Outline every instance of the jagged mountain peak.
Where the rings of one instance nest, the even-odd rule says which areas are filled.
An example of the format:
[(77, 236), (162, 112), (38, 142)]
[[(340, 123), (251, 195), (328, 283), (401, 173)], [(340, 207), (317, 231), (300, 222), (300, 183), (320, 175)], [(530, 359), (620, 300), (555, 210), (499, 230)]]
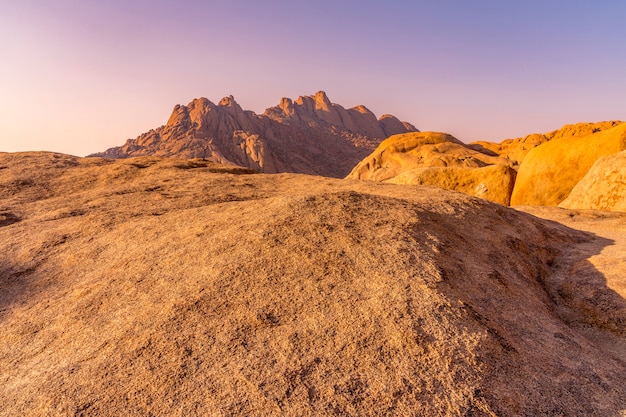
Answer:
[(299, 97), (295, 100), (283, 97), (277, 106), (268, 108), (260, 115), (243, 109), (231, 95), (222, 98), (217, 105), (203, 97), (194, 99), (187, 105), (175, 105), (166, 125), (143, 134), (121, 146), (93, 155), (117, 158), (150, 155), (190, 158), (204, 158), (217, 162), (242, 166), (267, 172), (293, 172), (336, 177), (343, 177), (364, 157), (388, 136), (417, 130), (414, 126), (389, 115), (385, 115), (379, 119), (363, 104), (350, 109), (331, 102), (326, 92), (321, 90), (312, 95)]
[(233, 96), (234, 95), (230, 95), (223, 98), (219, 101), (218, 106), (229, 107), (240, 107)]

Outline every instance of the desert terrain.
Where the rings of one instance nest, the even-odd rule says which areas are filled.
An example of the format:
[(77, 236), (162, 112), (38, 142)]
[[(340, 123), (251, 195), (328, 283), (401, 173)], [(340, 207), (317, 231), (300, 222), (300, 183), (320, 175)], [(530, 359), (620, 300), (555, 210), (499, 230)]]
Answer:
[(183, 159), (146, 156), (120, 159), (82, 158), (46, 152), (0, 153), (0, 400), (2, 415), (147, 416), (152, 415), (291, 416), (425, 416), (624, 416), (626, 410), (626, 216), (623, 212), (536, 206), (512, 208), (462, 193), (424, 185), (405, 185), (289, 173), (269, 174), (201, 159)]
[[(557, 130), (543, 134), (532, 134), (522, 138), (504, 140), (500, 143), (480, 142), (466, 144), (448, 134), (436, 132), (410, 132), (394, 135), (382, 141), (374, 151), (355, 166), (346, 178), (405, 184), (430, 185), (475, 196), (505, 205), (557, 206), (562, 204), (571, 208), (587, 208), (623, 211), (626, 203), (624, 161), (626, 146), (626, 123), (618, 121), (566, 125)], [(597, 162), (603, 164), (598, 167), (593, 166)], [(592, 185), (593, 191), (585, 192)], [(578, 192), (572, 192), (580, 184)], [(603, 162), (599, 159), (611, 157)]]
[(0, 13), (0, 417), (596, 417), (626, 417), (626, 1), (384, 1), (129, 1), (3, 1)]

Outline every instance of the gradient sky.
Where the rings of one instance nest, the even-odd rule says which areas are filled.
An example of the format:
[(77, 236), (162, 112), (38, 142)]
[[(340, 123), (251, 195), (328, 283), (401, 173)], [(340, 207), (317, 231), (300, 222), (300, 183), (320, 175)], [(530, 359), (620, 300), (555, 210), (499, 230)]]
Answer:
[(347, 107), (364, 104), (377, 115), (391, 113), (423, 130), (446, 131), (465, 141), (502, 139), (553, 130), (569, 122), (626, 119), (626, 1), (534, 0), (519, 1), (491, 0), (388, 1), (228, 0), (213, 1), (175, 0), (0, 0), (0, 151), (45, 150), (81, 155), (101, 151), (165, 123), (174, 105), (203, 96), (214, 102), (231, 93), (242, 107), (259, 113), (286, 97), (294, 98), (324, 90), (332, 101)]

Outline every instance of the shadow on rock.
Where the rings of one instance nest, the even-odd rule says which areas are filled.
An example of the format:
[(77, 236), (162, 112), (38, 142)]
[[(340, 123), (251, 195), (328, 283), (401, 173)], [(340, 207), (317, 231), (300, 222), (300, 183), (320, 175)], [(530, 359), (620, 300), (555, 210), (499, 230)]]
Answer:
[(20, 266), (8, 265), (5, 261), (0, 266), (0, 320), (2, 320), (12, 306), (27, 296), (27, 293), (33, 281), (38, 265)]
[(18, 216), (11, 212), (5, 211), (0, 211), (0, 227), (8, 226), (15, 223), (20, 222), (22, 219)]
[[(487, 219), (483, 216), (485, 233), (469, 234), (462, 228), (448, 234), (446, 240), (432, 241), (431, 232), (421, 233), (418, 225), (412, 232), (417, 241), (431, 241), (432, 251), (440, 271), (446, 271), (433, 286), (451, 301), (456, 300), (462, 306), (464, 326), (485, 335), (478, 350), (477, 363), (484, 365), (483, 378), (477, 391), (498, 415), (559, 415), (576, 408), (584, 415), (609, 415), (626, 407), (626, 399), (617, 400), (609, 392), (626, 391), (623, 380), (626, 325), (626, 300), (608, 286), (606, 278), (589, 260), (615, 241), (573, 229), (556, 222), (547, 220), (538, 221), (528, 214), (496, 208), (497, 215)], [(429, 223), (438, 225), (441, 230), (454, 230), (449, 216), (429, 213)], [(508, 393), (503, 396), (501, 386), (509, 386)], [(586, 329), (593, 329), (592, 338)], [(506, 216), (511, 222), (502, 222)]]

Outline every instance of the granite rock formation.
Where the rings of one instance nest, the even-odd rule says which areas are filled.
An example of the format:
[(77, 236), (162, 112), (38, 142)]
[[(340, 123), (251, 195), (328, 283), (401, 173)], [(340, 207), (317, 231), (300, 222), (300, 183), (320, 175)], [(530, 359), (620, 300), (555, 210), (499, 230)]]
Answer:
[(375, 151), (357, 165), (346, 178), (379, 181), (401, 184), (429, 185), (481, 197), (508, 206), (515, 178), (515, 172), (509, 165), (505, 158), (490, 155), (474, 150), (449, 134), (434, 132), (419, 132), (392, 136), (381, 143)]
[(589, 209), (619, 211), (626, 212), (626, 150), (618, 153), (605, 156), (598, 159), (587, 173), (574, 187), (572, 191), (566, 199), (558, 205), (560, 207), (574, 209)]
[(363, 106), (346, 109), (340, 105), (332, 103), (324, 92), (320, 91), (313, 96), (302, 96), (295, 100), (282, 98), (278, 106), (269, 108), (261, 115), (242, 109), (232, 96), (224, 97), (217, 105), (204, 98), (196, 99), (187, 105), (177, 105), (165, 125), (129, 140), (123, 145), (92, 156), (119, 158), (149, 155), (184, 158), (202, 158), (221, 163), (246, 167), (267, 173), (288, 172), (311, 174), (332, 177), (342, 177), (385, 138), (394, 134), (416, 131), (415, 127), (390, 115), (383, 115), (379, 119), (369, 110)]
[(385, 140), (350, 172), (348, 178), (406, 184), (430, 185), (449, 190), (458, 191), (505, 205), (555, 205), (564, 199), (598, 157), (620, 151), (626, 147), (625, 140), (626, 124), (618, 121), (567, 125), (557, 130), (543, 134), (533, 134), (522, 138), (506, 140), (498, 144), (489, 142), (477, 142), (466, 144), (447, 134), (434, 132), (414, 132), (392, 136)]
[(483, 167), (476, 168), (460, 167), (435, 167), (417, 168), (405, 171), (398, 175), (385, 181), (386, 183), (417, 185), (427, 185), (458, 192), (478, 197), (504, 205), (510, 205), (510, 197), (515, 183), (516, 171), (510, 167), (503, 165), (490, 165)]
[(3, 416), (93, 415), (110, 416), (263, 415), (267, 416), (340, 415), (378, 416), (382, 415), (483, 416), (564, 415), (616, 416), (626, 410), (625, 268), (616, 260), (626, 252), (625, 218), (613, 214), (610, 239), (543, 220), (487, 201), (430, 187), (405, 186), (287, 174), (262, 175), (248, 169), (216, 164), (205, 160), (146, 157), (115, 160), (44, 153), (0, 154), (0, 402)]
[(618, 121), (602, 121), (604, 122), (568, 124), (559, 129), (545, 133), (534, 133), (521, 138), (509, 139), (504, 140), (499, 143), (484, 141), (471, 142), (468, 146), (471, 148), (491, 155), (504, 157), (510, 161), (510, 166), (517, 170), (527, 154), (534, 148), (544, 143), (554, 139), (573, 137), (581, 137), (612, 128), (623, 122)]
[(511, 205), (544, 205), (555, 206), (562, 202), (570, 193), (574, 187), (585, 175), (598, 158), (619, 152), (626, 149), (626, 123), (622, 123), (613, 127), (582, 136), (566, 136), (557, 138), (544, 143), (531, 150), (526, 156), (520, 166), (514, 189), (511, 198)]

